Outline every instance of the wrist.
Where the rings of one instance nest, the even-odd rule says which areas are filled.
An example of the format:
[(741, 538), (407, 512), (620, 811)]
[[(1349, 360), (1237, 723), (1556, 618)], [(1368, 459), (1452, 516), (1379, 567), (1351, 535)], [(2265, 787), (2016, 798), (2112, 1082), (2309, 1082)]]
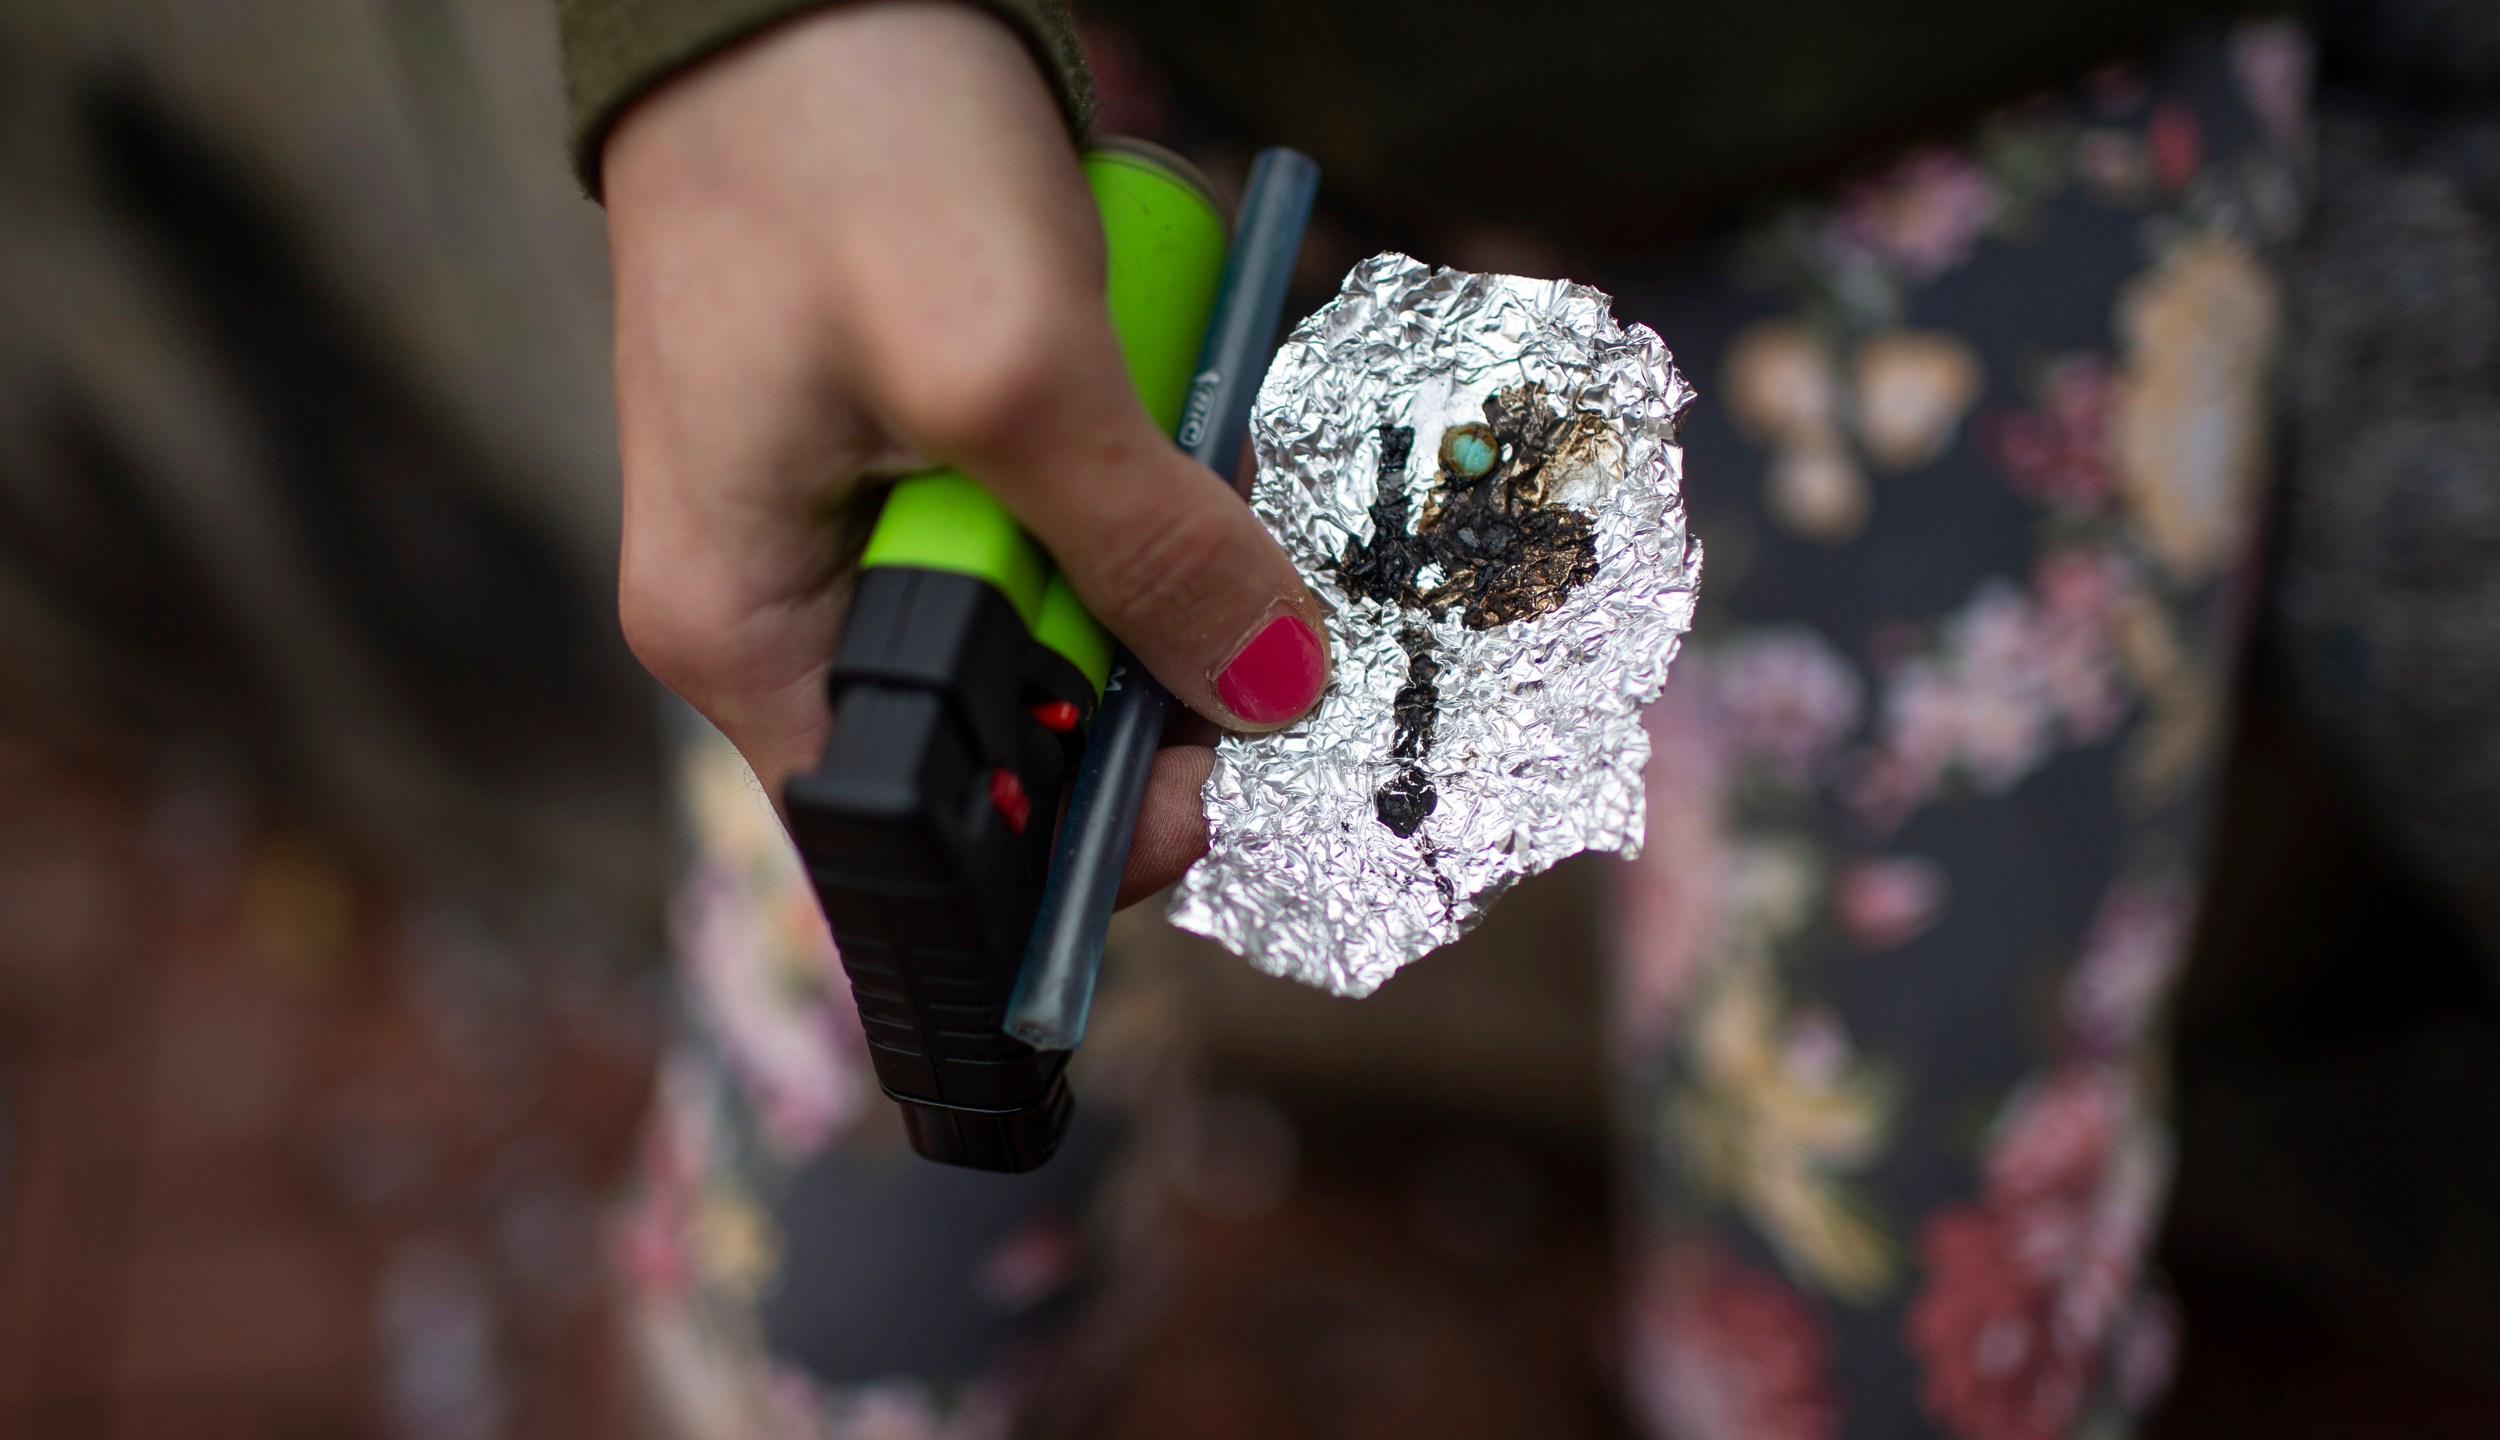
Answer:
[(1004, 30), (1055, 103), (1064, 128), (1081, 136), (1090, 118), (1092, 93), (1073, 30), (1057, 0), (862, 0), (829, 6), (822, 0), (556, 0), (565, 60), (570, 142), (577, 173), (592, 198), (603, 198), (608, 142), (625, 120), (658, 94), (753, 47), (772, 46), (797, 29), (849, 20), (875, 29), (884, 17), (911, 10), (953, 10)]

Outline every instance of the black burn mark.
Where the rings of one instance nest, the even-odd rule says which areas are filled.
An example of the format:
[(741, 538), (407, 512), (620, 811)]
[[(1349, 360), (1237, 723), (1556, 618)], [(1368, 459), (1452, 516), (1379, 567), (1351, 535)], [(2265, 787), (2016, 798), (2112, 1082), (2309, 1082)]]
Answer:
[[(1456, 607), (1466, 627), (1479, 630), (1548, 613), (1597, 571), (1591, 518), (1545, 496), (1545, 467), (1578, 435), (1584, 420), (1549, 409), (1543, 388), (1527, 384), (1499, 392), (1482, 406), (1498, 454), (1489, 470), (1465, 475), (1444, 446), (1431, 499), (1419, 524), (1412, 522), (1404, 475), (1415, 441), (1411, 427), (1382, 425), (1377, 497), (1369, 508), (1372, 538), (1347, 547), (1336, 568), (1351, 592), (1438, 619)], [(1434, 741), (1440, 668), (1427, 630), (1409, 625), (1399, 637), (1408, 657), (1408, 679), (1393, 701), (1395, 776), (1373, 795), (1380, 823), (1402, 838), (1413, 838), (1438, 803), (1421, 763)], [(1440, 572), (1427, 589), (1420, 582), (1430, 567)]]
[(1407, 681), (1393, 699), (1394, 737), (1392, 755), (1400, 763), (1397, 775), (1374, 794), (1375, 810), (1382, 824), (1402, 838), (1412, 837), (1437, 805), (1437, 793), (1419, 763), (1431, 746), (1437, 713), (1439, 664), (1431, 657), (1431, 636), (1419, 627), (1407, 627), (1399, 637), (1409, 659)]
[[(1378, 498), (1369, 509), (1374, 525), (1372, 538), (1347, 548), (1338, 569), (1355, 593), (1438, 617), (1457, 607), (1467, 628), (1479, 630), (1548, 613), (1596, 571), (1593, 525), (1588, 515), (1543, 497), (1545, 466), (1579, 431), (1581, 420), (1549, 410), (1543, 388), (1529, 385), (1498, 392), (1482, 406), (1500, 456), (1489, 471), (1473, 478), (1456, 473), (1445, 460), (1437, 472), (1434, 498), (1411, 531), (1403, 476), (1414, 443), (1411, 427), (1383, 426)], [(1420, 575), (1437, 566), (1441, 578), (1428, 589), (1418, 589)]]

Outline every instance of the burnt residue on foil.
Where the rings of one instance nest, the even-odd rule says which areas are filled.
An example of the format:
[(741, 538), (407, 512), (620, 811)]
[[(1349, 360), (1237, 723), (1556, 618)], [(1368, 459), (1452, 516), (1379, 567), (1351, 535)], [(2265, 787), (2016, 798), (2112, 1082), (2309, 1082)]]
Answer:
[(1603, 427), (1596, 417), (1562, 415), (1552, 408), (1542, 386), (1527, 384), (1498, 392), (1483, 402), (1486, 424), (1454, 424), (1444, 434), (1434, 496), (1419, 525), (1408, 529), (1404, 470), (1414, 442), (1412, 427), (1382, 425), (1380, 495), (1371, 508), (1373, 534), (1348, 546), (1337, 566), (1349, 589), (1368, 598), (1434, 614), (1460, 606), (1466, 626), (1477, 630), (1546, 613), (1597, 570), (1591, 518), (1545, 493), (1542, 481), (1548, 462), (1592, 427)]
[(1675, 424), (1691, 393), (1654, 333), (1614, 322), (1602, 292), (1565, 282), (1465, 274), (1386, 254), (1355, 267), (1337, 298), (1294, 329), (1269, 371), (1252, 418), (1258, 468), (1251, 503), (1325, 603), (1336, 669), (1318, 708), (1282, 733), (1223, 739), (1206, 791), (1211, 850), (1174, 892), (1174, 923), (1219, 939), (1263, 968), (1345, 994), (1366, 994), (1404, 964), (1466, 931), (1510, 884), (1582, 849), (1634, 850), (1642, 837), (1643, 704), (1656, 695), (1691, 614), (1701, 555), (1685, 531)]
[[(1597, 570), (1590, 517), (1544, 494), (1544, 468), (1568, 439), (1598, 420), (1557, 413), (1540, 385), (1528, 384), (1497, 392), (1483, 403), (1484, 422), (1452, 424), (1443, 434), (1434, 496), (1420, 523), (1410, 527), (1405, 472), (1414, 448), (1412, 426), (1380, 425), (1379, 493), (1369, 510), (1373, 533), (1347, 545), (1335, 568), (1347, 588), (1360, 596), (1436, 617), (1455, 606), (1475, 631), (1546, 613)], [(1407, 681), (1393, 700), (1395, 774), (1373, 794), (1379, 822), (1401, 838), (1413, 837), (1437, 804), (1437, 794), (1421, 762), (1431, 748), (1438, 698), (1433, 641), (1429, 630), (1408, 626), (1398, 633), (1408, 661)], [(1435, 868), (1436, 889), (1448, 885)]]
[(1394, 776), (1373, 794), (1374, 808), (1380, 823), (1402, 838), (1414, 835), (1435, 808), (1438, 796), (1422, 763), (1430, 752), (1439, 700), (1436, 681), (1440, 667), (1432, 657), (1432, 640), (1428, 631), (1410, 627), (1400, 632), (1400, 642), (1408, 658), (1406, 683), (1393, 698), (1392, 715), (1396, 727), (1390, 753), (1398, 765)]

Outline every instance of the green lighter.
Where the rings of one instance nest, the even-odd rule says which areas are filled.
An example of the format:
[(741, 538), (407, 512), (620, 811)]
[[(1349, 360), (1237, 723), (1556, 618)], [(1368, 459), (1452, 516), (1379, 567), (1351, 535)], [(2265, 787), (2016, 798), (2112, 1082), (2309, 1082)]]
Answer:
[[(996, 1171), (1029, 1171), (1054, 1153), (1073, 1111), (1061, 1053), (1037, 1051), (1004, 1033), (1003, 1022), (1040, 896), (1063, 784), (1074, 772), (1111, 663), (1111, 642), (1040, 547), (996, 500), (960, 471), (938, 470), (902, 479), (887, 500), (870, 538), (828, 680), (834, 727), (822, 760), (785, 789), (793, 832), (838, 944), (880, 1084), (900, 1106), (913, 1147), (932, 1160)], [(1148, 410), (1168, 434), (1179, 419), (1224, 263), (1228, 227), (1204, 180), (1183, 160), (1148, 144), (1117, 140), (1096, 143), (1083, 159), (1106, 233), (1108, 306), (1132, 378)]]

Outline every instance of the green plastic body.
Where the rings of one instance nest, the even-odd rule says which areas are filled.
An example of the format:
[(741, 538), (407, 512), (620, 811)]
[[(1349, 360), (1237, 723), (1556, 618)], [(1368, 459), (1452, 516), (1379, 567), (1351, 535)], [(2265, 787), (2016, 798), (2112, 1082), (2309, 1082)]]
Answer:
[[(1202, 186), (1148, 147), (1114, 143), (1088, 150), (1083, 167), (1098, 206), (1106, 239), (1106, 300), (1130, 375), (1149, 414), (1167, 434), (1178, 424), (1222, 270), (1228, 236), (1223, 216)], [(862, 566), (910, 566), (978, 576), (1002, 590), (1037, 639), (1078, 667), (1099, 693), (1108, 675), (1112, 644), (1041, 547), (997, 500), (961, 471), (941, 468), (899, 481), (884, 507), (863, 556)]]

